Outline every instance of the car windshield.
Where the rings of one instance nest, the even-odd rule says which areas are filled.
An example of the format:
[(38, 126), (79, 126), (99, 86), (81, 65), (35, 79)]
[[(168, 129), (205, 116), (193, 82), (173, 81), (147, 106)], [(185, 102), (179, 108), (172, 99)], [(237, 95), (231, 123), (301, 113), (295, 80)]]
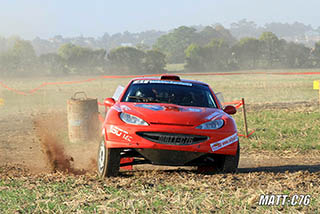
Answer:
[(128, 88), (121, 101), (124, 102), (152, 103), (166, 103), (179, 105), (184, 106), (204, 107), (211, 108), (218, 108), (213, 98), (213, 96), (208, 86), (193, 83), (185, 82), (172, 81), (154, 80), (135, 80)]

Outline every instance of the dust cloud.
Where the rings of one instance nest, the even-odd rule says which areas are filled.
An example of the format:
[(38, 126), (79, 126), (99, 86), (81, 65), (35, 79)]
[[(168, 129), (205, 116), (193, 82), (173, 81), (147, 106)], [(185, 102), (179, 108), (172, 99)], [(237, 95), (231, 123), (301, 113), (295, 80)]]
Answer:
[(90, 142), (75, 144), (70, 143), (67, 139), (67, 121), (65, 113), (48, 113), (44, 114), (40, 114), (35, 116), (33, 120), (34, 129), (37, 136), (41, 145), (42, 151), (46, 159), (46, 163), (50, 170), (54, 172), (60, 171), (61, 172), (79, 175), (85, 174), (89, 172), (93, 172), (96, 167), (97, 142)]

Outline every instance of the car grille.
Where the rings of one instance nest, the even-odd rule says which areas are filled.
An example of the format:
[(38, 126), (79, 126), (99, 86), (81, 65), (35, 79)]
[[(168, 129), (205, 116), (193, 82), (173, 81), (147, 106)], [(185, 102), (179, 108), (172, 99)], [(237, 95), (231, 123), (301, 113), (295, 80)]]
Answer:
[(139, 136), (144, 138), (150, 141), (162, 144), (175, 145), (190, 145), (199, 143), (205, 141), (209, 139), (207, 136), (196, 135), (184, 134), (168, 133), (158, 132), (137, 132), (136, 134)]

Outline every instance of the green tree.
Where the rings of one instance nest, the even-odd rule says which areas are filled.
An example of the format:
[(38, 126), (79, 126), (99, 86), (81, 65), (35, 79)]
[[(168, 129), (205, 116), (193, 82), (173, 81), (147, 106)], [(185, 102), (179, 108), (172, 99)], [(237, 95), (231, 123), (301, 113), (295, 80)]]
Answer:
[(312, 66), (312, 64), (310, 60), (310, 52), (311, 52), (310, 48), (308, 48), (301, 44), (298, 44), (291, 42), (285, 45), (284, 53), (285, 57), (284, 67), (289, 68), (307, 68)]
[(144, 61), (144, 68), (147, 73), (163, 73), (164, 69), (165, 65), (166, 67), (165, 55), (159, 51), (157, 50), (148, 50), (146, 53)]
[(190, 27), (182, 26), (180, 27), (175, 29), (171, 32), (167, 34), (162, 36), (158, 39), (153, 47), (158, 50), (166, 54), (168, 62), (171, 63), (184, 63), (185, 59), (185, 57), (184, 50), (192, 43), (193, 43), (196, 37), (196, 29)]
[(319, 68), (320, 66), (320, 41), (316, 43), (315, 42), (314, 49), (313, 47), (311, 54), (312, 52), (312, 56), (313, 66)]
[(15, 75), (26, 76), (30, 75), (36, 72), (36, 70), (38, 66), (38, 59), (33, 48), (33, 47), (29, 41), (18, 39), (17, 39), (13, 41), (13, 46), (7, 51), (2, 53), (0, 57), (0, 70), (1, 68), (3, 74)]
[(0, 75), (3, 76), (8, 75), (12, 75), (17, 74), (17, 71), (19, 67), (20, 61), (17, 57), (12, 54), (12, 53), (8, 51), (6, 52), (0, 53)]
[(143, 43), (138, 43), (136, 46), (136, 48), (142, 51), (146, 51), (150, 49), (151, 48), (147, 45)]
[(231, 50), (228, 45), (222, 40), (218, 40), (214, 39), (207, 45), (203, 47), (199, 46), (195, 44), (191, 44), (185, 51), (187, 64), (185, 66), (187, 70), (196, 71), (214, 71), (227, 70), (231, 68)]
[(61, 46), (60, 47), (58, 50), (58, 55), (62, 57), (64, 59), (70, 62), (74, 60), (79, 56), (79, 52), (81, 49), (77, 46), (71, 43), (69, 43)]
[(271, 22), (273, 23), (269, 23), (265, 24), (265, 31), (267, 31), (275, 33), (277, 36), (282, 37), (283, 37), (304, 36), (306, 32), (314, 30), (313, 29), (309, 24), (308, 26), (303, 24), (304, 23), (294, 22), (293, 24), (283, 23)]
[(136, 72), (140, 73), (144, 72), (144, 59), (146, 54), (142, 51), (136, 48), (132, 47), (120, 47), (118, 48), (112, 49), (109, 53), (107, 57), (109, 61), (113, 67), (113, 69), (121, 70), (127, 72)]
[(58, 53), (58, 55), (64, 59), (67, 65), (68, 69), (70, 69), (71, 73), (86, 73), (99, 72), (100, 68), (104, 65), (105, 61), (105, 59), (106, 51), (102, 49), (94, 50), (90, 48), (81, 47), (70, 43), (63, 45), (59, 48)]
[(261, 33), (261, 29), (259, 29), (256, 23), (252, 21), (247, 21), (246, 19), (242, 19), (236, 23), (231, 23), (230, 30), (230, 31), (236, 38), (240, 39), (244, 37), (258, 37)]
[(209, 67), (206, 69), (210, 70), (212, 69), (215, 70), (228, 70), (230, 65), (229, 63), (231, 59), (231, 49), (230, 49), (228, 44), (223, 40), (219, 40), (215, 39), (209, 43), (207, 47), (210, 49), (211, 58), (208, 64), (209, 64)]
[(66, 61), (59, 55), (55, 53), (47, 53), (49, 54), (44, 54), (39, 57), (39, 60), (43, 68), (44, 70), (45, 68), (45, 73), (51, 75), (61, 75), (69, 73), (66, 67)]
[(208, 26), (198, 32), (195, 28), (183, 26), (175, 29), (171, 32), (167, 34), (160, 37), (155, 44), (153, 48), (157, 49), (166, 54), (169, 63), (185, 63), (185, 50), (193, 43), (200, 46), (204, 46), (214, 39), (219, 40), (223, 40), (226, 44), (230, 45), (235, 44), (236, 40), (230, 33), (230, 32), (220, 25), (213, 26)]
[(193, 41), (194, 43), (200, 46), (204, 46), (208, 44), (213, 38), (218, 38), (222, 39), (222, 37), (220, 33), (215, 29), (211, 26), (206, 26), (203, 30), (198, 33), (199, 36), (195, 36), (195, 40), (197, 41)]
[(259, 40), (254, 38), (246, 37), (240, 40), (234, 47), (233, 45), (233, 52), (237, 61), (238, 65), (243, 69), (255, 69), (257, 66), (257, 62), (260, 58), (261, 52), (261, 45)]
[(185, 68), (188, 70), (201, 72), (206, 70), (206, 65), (207, 63), (210, 59), (210, 52), (208, 48), (206, 47), (201, 47), (194, 43), (190, 45), (189, 46), (185, 51), (186, 57), (186, 63)]
[(225, 28), (220, 24), (219, 24), (215, 26), (215, 29), (219, 34), (220, 35), (216, 37), (212, 37), (211, 40), (214, 39), (219, 40), (223, 40), (227, 45), (231, 46), (235, 44), (236, 44), (237, 40), (230, 32), (230, 31)]
[(263, 32), (259, 39), (261, 43), (261, 46), (262, 56), (265, 61), (268, 68), (271, 68), (277, 65), (281, 64), (282, 59), (282, 55), (285, 43), (287, 43), (283, 40), (279, 40), (277, 36), (274, 33), (270, 32)]

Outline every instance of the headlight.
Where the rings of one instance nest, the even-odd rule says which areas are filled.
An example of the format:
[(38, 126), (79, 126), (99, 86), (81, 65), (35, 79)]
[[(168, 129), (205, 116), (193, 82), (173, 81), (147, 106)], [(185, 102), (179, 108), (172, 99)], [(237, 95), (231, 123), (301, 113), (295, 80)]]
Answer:
[(140, 118), (130, 114), (125, 113), (121, 113), (120, 116), (121, 120), (126, 123), (129, 124), (137, 125), (141, 125), (148, 126), (149, 124)]
[(197, 129), (212, 130), (218, 129), (222, 127), (224, 125), (224, 121), (221, 119), (217, 119), (219, 120), (215, 120), (204, 123), (196, 127)]

